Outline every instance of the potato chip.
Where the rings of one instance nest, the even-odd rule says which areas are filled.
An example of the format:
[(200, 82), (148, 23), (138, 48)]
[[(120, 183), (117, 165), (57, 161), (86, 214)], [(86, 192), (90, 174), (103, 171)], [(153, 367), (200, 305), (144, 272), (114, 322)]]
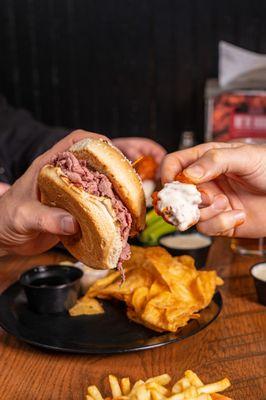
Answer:
[(148, 328), (153, 330), (157, 332), (163, 332), (166, 330), (162, 328), (161, 329), (158, 325), (154, 325), (149, 323), (145, 320), (140, 318), (132, 308), (128, 308), (127, 311), (127, 315), (129, 319), (139, 324), (141, 324)]
[(134, 267), (134, 268), (139, 266), (143, 263), (144, 263), (146, 256), (146, 252), (144, 247), (136, 246), (131, 246), (131, 255), (130, 259), (124, 262), (123, 266), (125, 269), (129, 268)]
[(137, 313), (140, 314), (142, 311), (147, 301), (147, 298), (149, 293), (149, 289), (146, 287), (139, 287), (141, 288), (137, 288), (133, 294), (131, 300), (132, 305)]
[(157, 280), (155, 280), (152, 284), (149, 290), (148, 299), (149, 300), (153, 298), (162, 292), (168, 290), (168, 289), (167, 285)]
[(216, 276), (216, 285), (219, 286), (223, 285), (224, 283), (223, 279), (218, 276)]
[(199, 307), (200, 309), (204, 308), (209, 304), (211, 300), (216, 287), (216, 272), (214, 271), (201, 271), (201, 274), (198, 275), (192, 284), (192, 289), (195, 297), (198, 301)]
[(101, 304), (96, 299), (92, 298), (84, 298), (84, 297), (76, 303), (69, 311), (69, 314), (73, 317), (83, 315), (93, 315), (100, 314), (104, 313), (104, 310)]
[[(131, 246), (132, 254), (130, 260), (126, 261), (124, 265), (127, 280), (121, 285), (120, 274), (112, 270), (107, 277), (98, 280), (88, 291), (84, 298), (91, 298), (116, 299), (127, 303), (127, 316), (134, 321), (159, 332), (166, 331), (175, 332), (181, 327), (185, 326), (190, 319), (199, 318), (198, 312), (209, 305), (215, 292), (216, 286), (224, 283), (217, 275), (215, 271), (198, 271), (195, 267), (194, 259), (189, 256), (172, 257), (163, 247), (143, 247)], [(151, 396), (155, 398), (159, 396), (154, 392)]]
[(183, 256), (175, 257), (173, 258), (175, 259), (182, 264), (192, 269), (196, 269), (195, 266), (195, 261), (192, 256), (186, 255), (181, 255)]

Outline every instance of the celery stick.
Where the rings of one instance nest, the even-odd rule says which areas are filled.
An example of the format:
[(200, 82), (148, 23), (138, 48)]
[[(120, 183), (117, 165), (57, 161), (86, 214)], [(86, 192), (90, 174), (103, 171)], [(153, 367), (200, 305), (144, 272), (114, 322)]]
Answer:
[(160, 237), (161, 237), (164, 235), (169, 234), (173, 232), (176, 232), (176, 228), (173, 226), (165, 222), (164, 224), (159, 227), (150, 234), (150, 240), (153, 242), (158, 241)]
[(156, 213), (153, 208), (152, 210), (147, 213), (146, 216), (146, 222), (147, 226), (151, 225), (152, 224), (157, 221), (157, 220), (161, 218), (160, 216), (156, 214)]
[(161, 225), (163, 220), (162, 220), (161, 216), (158, 220), (151, 225), (147, 226), (141, 234), (140, 237), (142, 242), (143, 241), (149, 241), (150, 234), (156, 227)]
[(171, 225), (167, 223), (160, 217), (161, 218), (143, 231), (140, 236), (140, 241), (144, 243), (155, 244), (157, 243), (159, 238), (164, 235), (168, 233), (175, 232), (176, 228)]

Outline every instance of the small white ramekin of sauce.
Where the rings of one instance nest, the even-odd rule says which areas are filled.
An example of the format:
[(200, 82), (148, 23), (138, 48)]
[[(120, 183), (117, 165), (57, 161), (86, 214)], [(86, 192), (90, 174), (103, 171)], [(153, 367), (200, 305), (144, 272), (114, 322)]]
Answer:
[(110, 271), (111, 270), (98, 270), (87, 266), (81, 262), (77, 261), (78, 262), (64, 261), (59, 264), (61, 265), (74, 266), (80, 269), (83, 273), (83, 275), (81, 279), (81, 288), (82, 294), (85, 294), (90, 286), (94, 283), (99, 279), (106, 277)]
[(254, 265), (250, 268), (250, 272), (254, 280), (254, 282), (258, 298), (258, 300), (262, 305), (266, 305), (266, 262), (262, 262)]
[(171, 234), (164, 236), (159, 240), (159, 244), (167, 250), (174, 256), (178, 256), (186, 254), (192, 256), (195, 260), (195, 264), (197, 268), (201, 268), (205, 266), (208, 255), (209, 250), (212, 243), (212, 239), (195, 231), (194, 231), (190, 233), (177, 233)]
[(77, 262), (73, 265), (83, 271), (83, 276), (81, 280), (81, 287), (83, 294), (84, 292), (85, 294), (89, 287), (99, 279), (106, 277), (110, 271), (111, 270), (97, 270), (87, 266), (81, 262)]

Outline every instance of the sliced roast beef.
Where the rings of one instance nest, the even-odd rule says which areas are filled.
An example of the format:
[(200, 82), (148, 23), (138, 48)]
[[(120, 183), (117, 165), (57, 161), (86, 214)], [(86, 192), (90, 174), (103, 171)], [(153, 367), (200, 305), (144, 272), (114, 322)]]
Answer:
[(110, 199), (114, 210), (115, 211), (117, 220), (119, 224), (122, 243), (122, 251), (119, 258), (118, 267), (122, 273), (122, 262), (130, 258), (130, 245), (127, 243), (132, 221), (131, 215), (120, 199), (113, 190), (111, 181), (103, 174), (89, 169), (85, 160), (78, 160), (73, 153), (67, 151), (58, 154), (52, 161), (53, 165), (60, 167), (65, 176), (74, 184), (77, 186), (81, 186), (84, 190), (93, 195), (98, 196), (104, 196)]

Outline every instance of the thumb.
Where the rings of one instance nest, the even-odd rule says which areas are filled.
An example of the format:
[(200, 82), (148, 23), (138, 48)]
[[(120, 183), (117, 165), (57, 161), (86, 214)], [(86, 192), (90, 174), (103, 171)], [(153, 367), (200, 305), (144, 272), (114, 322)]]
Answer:
[(245, 175), (250, 172), (250, 164), (252, 156), (243, 146), (236, 148), (220, 148), (212, 149), (203, 154), (198, 160), (185, 169), (183, 171), (184, 175), (191, 181), (194, 183), (201, 183), (209, 181), (214, 179), (223, 174), (229, 173), (234, 174), (241, 176)]
[(10, 187), (10, 185), (5, 183), (0, 182), (0, 196), (2, 196)]
[(54, 207), (49, 207), (37, 202), (30, 205), (30, 209), (24, 210), (23, 227), (27, 232), (31, 231), (44, 232), (53, 234), (58, 235), (72, 235), (78, 231), (78, 224), (74, 217), (66, 211), (62, 209)]

